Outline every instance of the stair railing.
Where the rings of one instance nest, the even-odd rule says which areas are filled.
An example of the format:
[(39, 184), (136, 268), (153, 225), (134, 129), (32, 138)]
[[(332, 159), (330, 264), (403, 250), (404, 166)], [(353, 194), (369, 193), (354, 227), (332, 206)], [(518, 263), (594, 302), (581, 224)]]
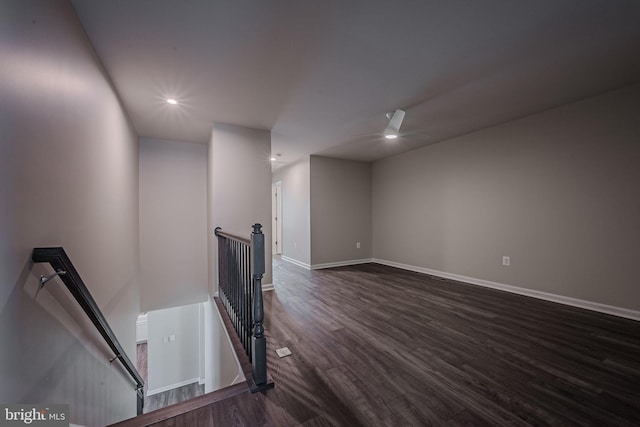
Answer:
[(237, 335), (244, 349), (252, 364), (254, 381), (258, 390), (269, 387), (267, 379), (266, 338), (264, 332), (264, 309), (262, 291), (262, 278), (265, 271), (265, 250), (264, 235), (259, 224), (254, 224), (250, 239), (223, 232), (219, 226), (214, 230), (218, 240), (218, 286), (220, 299), (233, 325)]
[(47, 248), (34, 248), (32, 254), (32, 262), (37, 263), (49, 263), (53, 268), (55, 273), (40, 278), (41, 287), (55, 277), (59, 277), (110, 347), (114, 354), (110, 361), (120, 360), (124, 367), (131, 376), (136, 384), (135, 389), (137, 396), (137, 415), (142, 414), (144, 406), (144, 382), (141, 376), (125, 352), (110, 326), (69, 258), (62, 247), (51, 247)]

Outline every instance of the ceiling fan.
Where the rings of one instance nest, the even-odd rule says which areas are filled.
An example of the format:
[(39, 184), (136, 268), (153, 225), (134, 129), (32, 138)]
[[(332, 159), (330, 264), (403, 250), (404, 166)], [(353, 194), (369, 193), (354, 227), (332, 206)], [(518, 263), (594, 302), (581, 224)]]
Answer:
[(398, 109), (391, 113), (387, 113), (386, 116), (390, 121), (384, 131), (384, 135), (386, 139), (395, 139), (398, 137), (399, 131), (405, 116), (405, 111)]
[[(431, 132), (420, 126), (420, 119), (412, 117), (413, 121), (407, 121), (406, 110), (396, 109), (396, 110), (369, 117), (356, 122), (348, 122), (341, 136), (341, 143), (325, 151), (332, 154), (350, 152), (381, 152), (390, 153), (394, 151), (417, 148), (431, 141)], [(364, 133), (352, 132), (355, 130), (364, 130)]]

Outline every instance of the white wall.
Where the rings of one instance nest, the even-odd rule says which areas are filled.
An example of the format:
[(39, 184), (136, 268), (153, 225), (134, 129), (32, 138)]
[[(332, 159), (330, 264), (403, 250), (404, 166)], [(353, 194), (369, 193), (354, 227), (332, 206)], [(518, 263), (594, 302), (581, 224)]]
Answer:
[(244, 381), (241, 366), (235, 354), (230, 340), (214, 302), (209, 299), (205, 303), (193, 304), (148, 312), (147, 335), (148, 373), (147, 394), (152, 395), (197, 382), (205, 384), (205, 394)]
[(155, 140), (142, 138), (140, 142), (140, 170), (139, 174), (140, 208), (140, 267), (142, 291), (142, 310), (147, 311), (207, 301), (208, 296), (207, 193), (207, 145), (173, 141)]
[(130, 357), (135, 361), (135, 322), (140, 310), (140, 293), (138, 281), (138, 157), (137, 138), (69, 2), (53, 0), (22, 0), (3, 3), (0, 17), (0, 301), (0, 402), (40, 403), (62, 402), (70, 404), (71, 422), (83, 425), (104, 425), (136, 415), (136, 399), (132, 381), (118, 362), (110, 364), (108, 360), (113, 355), (61, 282), (54, 280), (38, 293), (38, 276), (52, 270), (42, 265), (32, 265), (30, 259), (32, 247), (63, 246)]
[[(373, 225), (375, 258), (466, 276), (633, 310), (640, 309), (638, 294), (638, 258), (640, 254), (640, 198), (637, 193), (640, 180), (640, 85), (603, 95), (376, 162), (373, 167)], [(511, 256), (511, 267), (502, 266), (502, 255)]]
[(241, 382), (245, 380), (240, 362), (239, 362), (217, 306), (212, 300), (205, 307), (204, 311), (206, 328), (205, 345), (206, 362), (205, 369), (206, 376), (205, 391), (207, 393)]
[(266, 272), (263, 278), (263, 284), (272, 283), (271, 262), (271, 177), (270, 155), (271, 136), (269, 131), (259, 130), (224, 124), (215, 124), (208, 147), (209, 171), (209, 249), (209, 265), (210, 271), (209, 284), (211, 295), (215, 295), (217, 284), (217, 273), (216, 269), (217, 251), (216, 239), (213, 233), (216, 227), (221, 227), (225, 231), (232, 234), (249, 237), (252, 231), (252, 225), (256, 223), (262, 224), (262, 230), (265, 235)]
[(282, 256), (296, 261), (308, 267), (311, 263), (310, 216), (310, 158), (291, 164), (274, 171), (272, 178), (273, 182), (282, 181)]
[(151, 395), (196, 382), (200, 381), (200, 320), (199, 311), (201, 304), (193, 304), (179, 307), (150, 311), (148, 317), (147, 365), (148, 373), (147, 395)]
[[(312, 156), (310, 162), (310, 206), (311, 228), (311, 266), (336, 263), (347, 263), (360, 260), (366, 260), (372, 258), (371, 163)], [(356, 247), (359, 241), (360, 247)]]

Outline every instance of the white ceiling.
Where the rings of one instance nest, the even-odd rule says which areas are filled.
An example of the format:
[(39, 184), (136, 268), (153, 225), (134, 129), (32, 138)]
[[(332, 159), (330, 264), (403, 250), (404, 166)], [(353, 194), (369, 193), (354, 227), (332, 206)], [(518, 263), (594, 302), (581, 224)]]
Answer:
[[(72, 0), (88, 36), (112, 79), (139, 136), (204, 143), (209, 140), (214, 121), (272, 130), (272, 153), (281, 153), (282, 164), (312, 153), (368, 161), (460, 135), (640, 81), (640, 1), (636, 0), (360, 0)], [(384, 114), (399, 108), (407, 110), (401, 138), (389, 143), (381, 137), (387, 122)], [(176, 108), (165, 103), (165, 97), (175, 97), (181, 102)]]

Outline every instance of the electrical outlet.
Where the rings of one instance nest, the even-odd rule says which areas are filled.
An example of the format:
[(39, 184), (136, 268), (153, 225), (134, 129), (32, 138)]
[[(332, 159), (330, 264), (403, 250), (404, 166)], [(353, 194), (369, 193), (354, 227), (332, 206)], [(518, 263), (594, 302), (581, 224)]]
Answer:
[(510, 266), (510, 257), (508, 256), (503, 256), (502, 258), (502, 262), (503, 266)]
[(361, 242), (356, 242), (356, 248), (359, 248), (357, 249), (361, 248)]
[(169, 341), (175, 341), (176, 338), (175, 335), (170, 335), (169, 337)]

